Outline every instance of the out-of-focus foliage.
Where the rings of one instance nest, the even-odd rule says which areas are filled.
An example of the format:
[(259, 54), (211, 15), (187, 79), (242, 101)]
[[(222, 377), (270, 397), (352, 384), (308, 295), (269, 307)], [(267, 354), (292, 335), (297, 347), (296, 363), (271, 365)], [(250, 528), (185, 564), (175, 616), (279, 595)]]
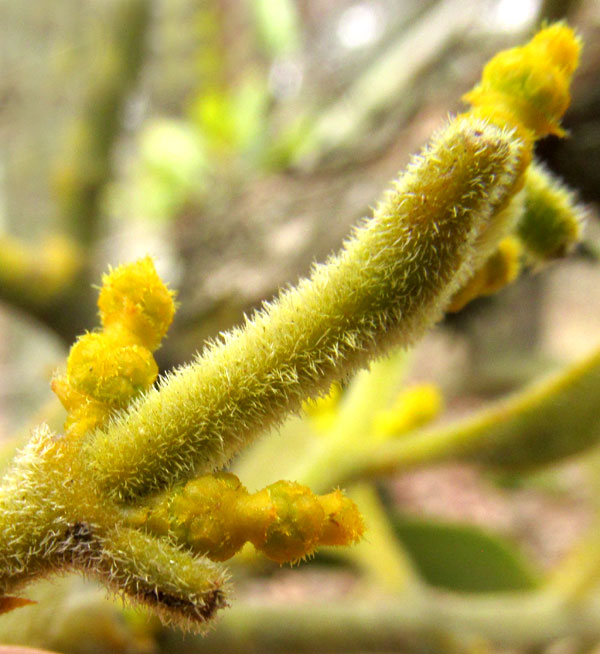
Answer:
[(526, 561), (507, 543), (498, 537), (487, 533), (475, 527), (456, 524), (444, 524), (443, 522), (401, 518), (394, 521), (394, 527), (399, 537), (425, 580), (433, 586), (461, 592), (489, 592), (527, 590), (535, 588), (538, 583), (537, 576)]

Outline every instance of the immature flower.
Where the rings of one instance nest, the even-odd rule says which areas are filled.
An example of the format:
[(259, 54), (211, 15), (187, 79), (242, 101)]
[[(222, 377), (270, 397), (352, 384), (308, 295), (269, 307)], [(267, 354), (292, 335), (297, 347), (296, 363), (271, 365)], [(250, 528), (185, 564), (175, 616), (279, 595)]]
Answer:
[[(581, 212), (574, 202), (573, 195), (536, 164), (531, 162), (534, 141), (549, 134), (564, 135), (560, 121), (570, 102), (569, 86), (578, 62), (581, 43), (571, 28), (564, 24), (558, 23), (539, 31), (528, 44), (500, 52), (485, 66), (480, 84), (462, 97), (473, 106), (464, 116), (487, 120), (500, 126), (512, 126), (525, 146), (522, 157), (525, 174), (520, 177), (520, 186), (524, 187), (522, 194), (506, 207), (503, 221), (497, 221), (483, 235), (482, 240), (492, 244), (491, 248), (479, 248), (479, 257), (473, 263), (475, 273), (454, 297), (448, 310), (458, 311), (474, 298), (494, 293), (517, 277), (520, 270), (520, 242), (533, 259), (547, 260), (571, 246), (580, 236)], [(499, 238), (513, 231), (519, 240), (510, 236), (499, 244)], [(498, 225), (504, 229), (504, 235), (498, 229)]]
[(491, 295), (513, 282), (518, 277), (521, 267), (520, 259), (522, 248), (519, 240), (513, 236), (508, 236), (499, 243), (497, 249), (491, 254), (462, 288), (456, 293), (447, 309), (450, 312), (455, 312), (460, 310), (468, 303), (477, 297)]
[(169, 534), (195, 551), (215, 561), (223, 561), (232, 557), (248, 541), (269, 558), (279, 563), (293, 562), (312, 554), (318, 545), (349, 545), (360, 539), (364, 529), (362, 519), (355, 504), (338, 490), (322, 496), (314, 495), (309, 488), (295, 482), (279, 481), (256, 493), (249, 493), (236, 476), (230, 473), (218, 473), (199, 477), (188, 482), (183, 488), (155, 499), (145, 508), (132, 510), (129, 523), (157, 534)]
[(532, 164), (527, 171), (526, 183), (524, 191), (524, 207), (523, 212), (517, 223), (516, 232), (524, 247), (529, 258), (537, 264), (566, 255), (580, 239), (585, 215), (583, 208), (576, 203), (575, 194), (567, 188), (549, 171), (539, 164)]
[(103, 282), (98, 302), (102, 324), (106, 332), (115, 330), (118, 334), (129, 333), (131, 338), (151, 351), (157, 350), (173, 319), (175, 310), (174, 293), (168, 289), (156, 272), (152, 259), (146, 256), (132, 265), (118, 267), (103, 276)]
[(52, 388), (69, 413), (65, 425), (67, 435), (82, 436), (97, 427), (101, 427), (115, 410), (126, 407), (134, 397), (150, 388), (158, 376), (158, 367), (151, 352), (159, 346), (172, 321), (175, 309), (173, 294), (159, 277), (149, 256), (132, 264), (117, 267), (104, 276), (98, 303), (103, 330), (81, 336), (69, 351), (66, 375), (53, 378)]
[(464, 96), (465, 100), (474, 106), (474, 115), (487, 118), (501, 124), (512, 123), (524, 127), (535, 138), (540, 138), (549, 134), (564, 135), (564, 131), (560, 126), (560, 121), (570, 102), (569, 84), (578, 63), (581, 43), (571, 28), (562, 23), (556, 23), (540, 31), (525, 45), (500, 52), (485, 66), (480, 84)]

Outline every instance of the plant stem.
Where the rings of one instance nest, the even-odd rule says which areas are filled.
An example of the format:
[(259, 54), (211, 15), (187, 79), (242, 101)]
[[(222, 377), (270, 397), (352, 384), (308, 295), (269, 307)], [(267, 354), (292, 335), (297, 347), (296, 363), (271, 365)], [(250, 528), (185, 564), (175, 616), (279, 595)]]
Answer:
[(472, 273), (471, 263), (480, 256), (479, 246), (489, 233), (499, 231), (495, 223), (506, 219), (506, 211), (500, 211), (520, 186), (523, 170), (529, 161), (529, 148), (511, 132), (465, 116), (452, 122), (413, 163), (378, 206), (372, 219), (356, 230), (339, 254), (313, 270), (312, 276), (285, 292), (240, 328), (222, 336), (192, 364), (181, 369), (131, 407), (129, 411), (85, 443), (98, 484), (114, 496), (125, 499), (148, 494), (183, 479), (219, 468), (258, 434), (300, 408), (302, 400), (326, 392), (333, 380), (350, 374), (390, 348), (412, 344), (441, 316), (444, 308), (459, 285)]
[(338, 484), (356, 478), (364, 478), (440, 461), (461, 460), (481, 462), (494, 468), (511, 470), (528, 469), (557, 461), (593, 446), (600, 437), (600, 414), (597, 407), (600, 396), (600, 348), (582, 360), (563, 371), (485, 409), (476, 414), (444, 426), (420, 430), (395, 440), (391, 440), (361, 452), (360, 457), (348, 455), (340, 465)]

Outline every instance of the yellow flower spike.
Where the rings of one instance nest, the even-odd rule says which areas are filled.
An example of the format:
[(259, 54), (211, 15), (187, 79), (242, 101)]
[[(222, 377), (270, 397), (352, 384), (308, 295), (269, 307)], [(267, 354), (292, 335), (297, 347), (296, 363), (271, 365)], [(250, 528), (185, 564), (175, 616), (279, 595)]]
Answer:
[(114, 409), (108, 405), (104, 403), (96, 401), (90, 398), (85, 398), (82, 403), (69, 412), (64, 426), (65, 434), (76, 439), (104, 424)]
[(85, 395), (74, 389), (69, 383), (66, 376), (55, 376), (51, 381), (51, 389), (57, 396), (64, 408), (69, 412), (73, 411), (77, 407), (86, 401)]
[(499, 243), (496, 251), (488, 258), (484, 264), (455, 295), (447, 310), (451, 312), (458, 312), (467, 304), (477, 297), (492, 295), (514, 281), (519, 275), (521, 268), (520, 259), (522, 250), (519, 240), (514, 237), (507, 237)]
[(145, 508), (132, 510), (129, 517), (131, 527), (143, 527), (158, 535), (169, 535), (185, 545), (215, 561), (223, 561), (231, 558), (247, 541), (277, 563), (295, 562), (313, 553), (318, 545), (348, 545), (359, 540), (363, 532), (362, 519), (354, 502), (337, 490), (327, 495), (317, 496), (305, 486), (294, 482), (279, 481), (251, 495), (235, 475), (228, 473), (217, 473), (202, 476), (190, 481), (179, 491), (161, 496)]
[(486, 118), (497, 124), (514, 124), (524, 127), (537, 139), (549, 134), (564, 135), (559, 123), (570, 101), (569, 86), (573, 73), (577, 66), (581, 44), (573, 30), (565, 24), (557, 23), (541, 30), (525, 45), (500, 52), (484, 67), (481, 83), (462, 98), (474, 107), (471, 113), (478, 118)]
[(375, 416), (373, 424), (374, 435), (381, 437), (391, 437), (399, 435), (426, 424), (436, 418), (442, 412), (444, 405), (443, 397), (438, 387), (431, 383), (424, 383), (405, 389), (399, 394), (393, 407)]
[(103, 276), (103, 283), (98, 302), (102, 324), (106, 331), (113, 327), (131, 332), (139, 339), (139, 343), (153, 351), (159, 346), (171, 323), (175, 312), (174, 293), (168, 289), (157, 274), (151, 258), (146, 257), (133, 264), (120, 266)]
[(103, 423), (110, 413), (110, 407), (103, 402), (98, 401), (73, 388), (66, 376), (52, 378), (51, 389), (57, 396), (63, 406), (68, 412), (64, 427), (66, 435), (77, 437), (82, 436), (88, 431)]
[(195, 552), (207, 553), (210, 558), (216, 561), (223, 561), (232, 557), (248, 540), (261, 542), (265, 539), (268, 526), (277, 518), (275, 508), (266, 490), (250, 495), (235, 475), (228, 473), (216, 473), (211, 475), (205, 475), (190, 481), (177, 494), (161, 496), (149, 507), (131, 512), (129, 522), (131, 526), (139, 527), (145, 525), (148, 530), (159, 535), (169, 535), (193, 548)]
[(170, 514), (175, 525), (174, 534), (179, 534), (199, 552), (205, 552), (214, 560), (223, 561), (229, 559), (240, 549), (247, 539), (243, 533), (238, 518), (240, 501), (248, 496), (248, 492), (235, 475), (224, 473), (203, 476), (186, 484), (181, 494), (175, 497), (170, 506)]

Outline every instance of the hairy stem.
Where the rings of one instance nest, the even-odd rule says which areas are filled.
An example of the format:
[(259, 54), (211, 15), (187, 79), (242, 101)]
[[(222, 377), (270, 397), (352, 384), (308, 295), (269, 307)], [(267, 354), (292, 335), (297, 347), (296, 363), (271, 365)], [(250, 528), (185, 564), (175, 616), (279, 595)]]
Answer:
[(465, 116), (451, 123), (413, 163), (375, 210), (373, 218), (357, 229), (338, 255), (313, 270), (312, 276), (267, 305), (240, 329), (233, 330), (207, 348), (197, 361), (173, 374), (85, 445), (95, 476), (102, 488), (122, 499), (143, 495), (198, 473), (220, 467), (260, 431), (281, 421), (289, 412), (298, 410), (303, 399), (326, 391), (333, 380), (352, 373), (392, 347), (412, 344), (438, 319), (452, 294), (471, 272), (471, 262), (481, 254), (476, 249), (482, 234), (489, 231), (498, 213), (504, 221), (506, 211), (500, 211), (519, 187), (523, 169), (529, 161), (529, 149), (511, 132)]

